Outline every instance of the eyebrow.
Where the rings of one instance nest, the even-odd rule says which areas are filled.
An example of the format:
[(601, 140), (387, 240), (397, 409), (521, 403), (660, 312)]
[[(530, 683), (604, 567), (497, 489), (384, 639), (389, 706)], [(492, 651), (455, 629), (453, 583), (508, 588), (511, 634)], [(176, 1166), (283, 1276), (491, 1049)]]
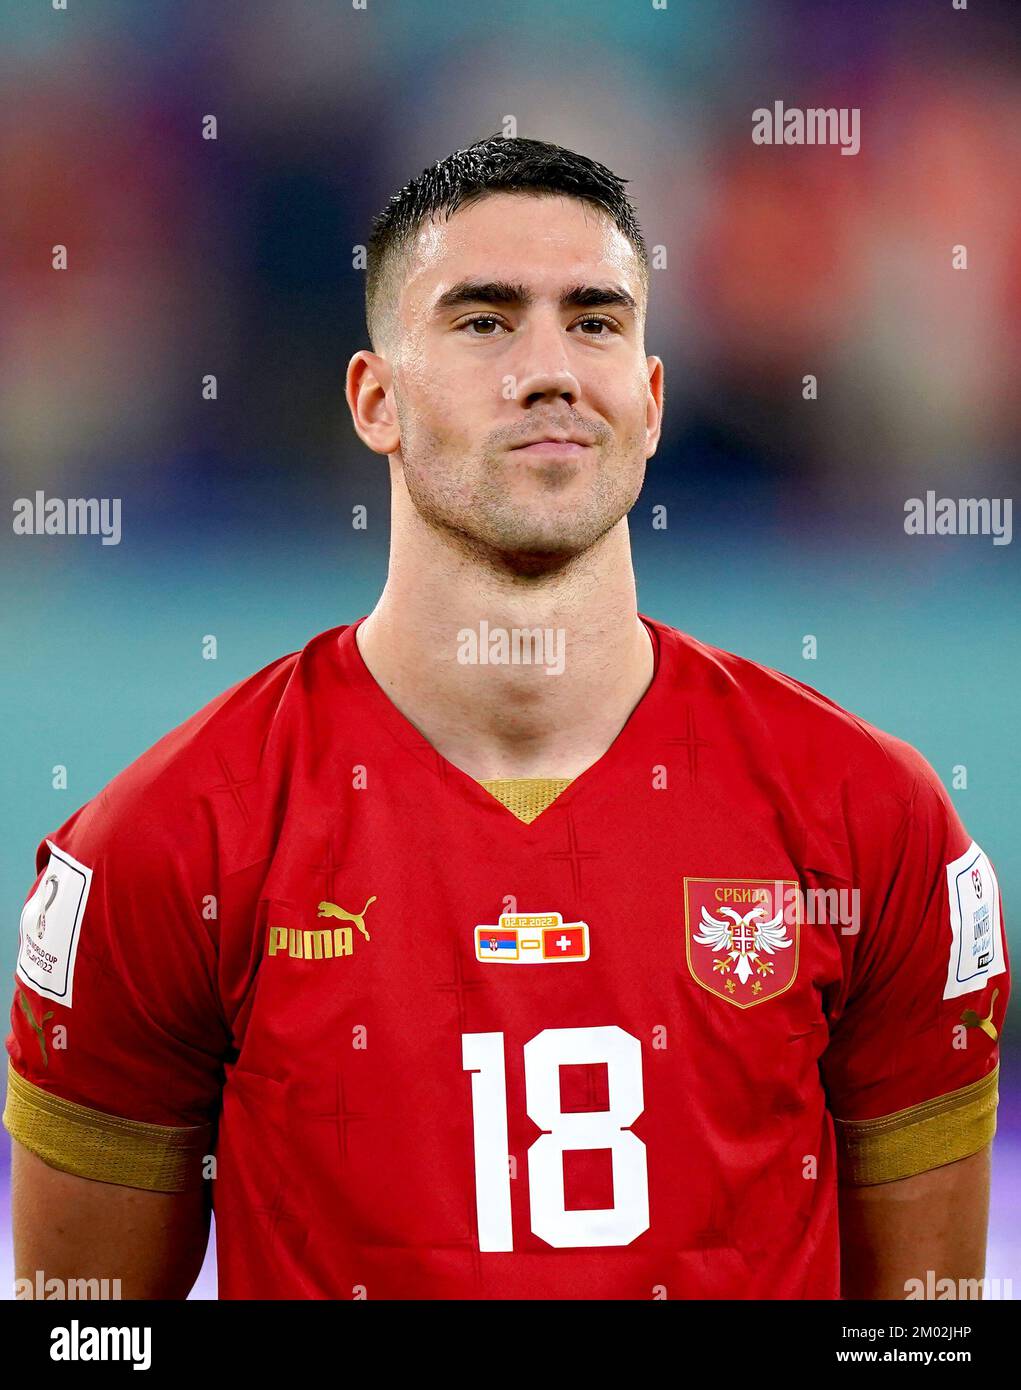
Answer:
[[(504, 281), (468, 280), (458, 282), (436, 299), (433, 312), (438, 315), (448, 310), (473, 303), (483, 303), (516, 308), (527, 308), (535, 303), (536, 297), (525, 284)], [(637, 315), (638, 306), (632, 295), (619, 285), (593, 285), (577, 284), (564, 291), (559, 298), (560, 309), (616, 306)]]

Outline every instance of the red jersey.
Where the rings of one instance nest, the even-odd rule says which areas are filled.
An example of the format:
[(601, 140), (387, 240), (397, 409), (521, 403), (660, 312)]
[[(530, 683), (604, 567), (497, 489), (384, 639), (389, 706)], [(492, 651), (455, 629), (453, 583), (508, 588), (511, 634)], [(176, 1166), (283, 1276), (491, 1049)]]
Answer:
[(976, 1153), (993, 1135), (998, 1041), (1010, 979), (995, 874), (922, 755), (797, 681), (646, 619), (657, 652), (653, 682), (608, 751), (529, 823), (436, 752), (383, 693), (360, 657), (353, 625), (329, 631), (224, 693), (147, 751), (39, 846), (36, 883), (22, 914), (5, 1123), (50, 1164), (102, 1180), (168, 1191), (211, 1179), (222, 1298), (838, 1298), (837, 1184), (892, 1181)]

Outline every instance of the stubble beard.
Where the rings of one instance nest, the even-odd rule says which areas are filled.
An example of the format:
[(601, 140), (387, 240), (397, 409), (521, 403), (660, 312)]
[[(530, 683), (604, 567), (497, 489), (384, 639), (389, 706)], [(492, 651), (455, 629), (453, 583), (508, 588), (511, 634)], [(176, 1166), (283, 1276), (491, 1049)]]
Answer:
[[(527, 480), (513, 476), (511, 470), (531, 465), (513, 462), (505, 451), (484, 454), (466, 467), (451, 467), (449, 459), (434, 448), (416, 448), (403, 462), (403, 477), (412, 503), (424, 522), (474, 559), (522, 574), (538, 574), (563, 568), (598, 543), (634, 506), (641, 488), (644, 469), (633, 464), (641, 441), (629, 441), (625, 462), (617, 449), (607, 458), (604, 445), (595, 445), (601, 457), (579, 465), (593, 476), (578, 487), (578, 463), (545, 464)], [(528, 499), (514, 495), (528, 489)], [(574, 500), (566, 495), (573, 485)]]

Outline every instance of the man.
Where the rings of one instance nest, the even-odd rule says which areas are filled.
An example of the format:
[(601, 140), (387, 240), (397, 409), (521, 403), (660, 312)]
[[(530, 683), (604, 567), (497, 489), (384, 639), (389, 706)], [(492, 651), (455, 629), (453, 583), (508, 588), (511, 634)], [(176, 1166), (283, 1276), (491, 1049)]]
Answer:
[(216, 1209), (221, 1296), (358, 1298), (904, 1298), (913, 1278), (982, 1276), (1000, 1030), (1009, 972), (994, 872), (923, 757), (800, 683), (638, 615), (626, 523), (660, 434), (664, 364), (643, 350), (649, 262), (622, 181), (585, 157), (538, 141), (490, 139), (453, 154), (398, 193), (374, 226), (366, 287), (370, 342), (349, 364), (346, 392), (358, 437), (391, 464), (393, 545), (386, 588), (368, 619), (329, 631), (223, 694), (140, 758), (39, 847), (37, 882), (22, 915), (6, 1122), (12, 1134), (18, 1271), (121, 1277), (124, 1296), (184, 1296), (203, 1258), (207, 1189)]

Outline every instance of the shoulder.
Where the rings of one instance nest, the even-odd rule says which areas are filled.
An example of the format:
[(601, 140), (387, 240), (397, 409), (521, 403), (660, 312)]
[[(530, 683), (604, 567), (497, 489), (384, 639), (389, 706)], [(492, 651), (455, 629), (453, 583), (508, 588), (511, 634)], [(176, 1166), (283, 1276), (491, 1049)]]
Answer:
[(194, 853), (217, 838), (220, 827), (235, 825), (240, 832), (260, 804), (272, 799), (273, 789), (285, 774), (290, 752), (306, 706), (323, 682), (322, 668), (344, 627), (321, 632), (301, 649), (279, 657), (214, 697), (137, 757), (76, 812), (53, 837), (73, 854), (77, 845), (85, 851), (118, 843), (144, 860), (153, 852), (164, 858), (169, 847), (179, 854)]
[(664, 624), (655, 624), (662, 642), (672, 653), (671, 678), (694, 699), (711, 707), (749, 750), (764, 759), (796, 768), (804, 779), (853, 787), (863, 806), (885, 801), (896, 814), (910, 809), (919, 797), (950, 802), (939, 777), (922, 753), (909, 742), (861, 717), (807, 683), (761, 663), (714, 646)]

